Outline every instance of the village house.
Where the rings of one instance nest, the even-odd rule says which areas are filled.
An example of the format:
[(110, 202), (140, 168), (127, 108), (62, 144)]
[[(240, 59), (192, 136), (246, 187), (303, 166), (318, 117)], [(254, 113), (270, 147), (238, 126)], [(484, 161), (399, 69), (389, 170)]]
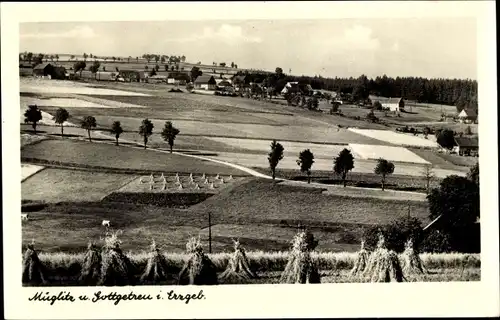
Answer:
[(57, 66), (47, 62), (39, 64), (33, 68), (33, 75), (36, 77), (46, 77), (50, 79), (65, 79), (66, 75), (66, 70), (65, 68), (61, 66)]
[(405, 103), (403, 98), (399, 97), (394, 97), (390, 98), (371, 95), (369, 95), (369, 100), (371, 101), (372, 105), (377, 101), (383, 106), (381, 107), (387, 109), (390, 111), (397, 113), (404, 111), (405, 107)]
[(232, 82), (234, 86), (237, 91), (241, 91), (249, 85), (249, 82), (247, 77), (243, 75), (237, 76), (239, 75), (237, 75), (233, 77)]
[(32, 65), (28, 63), (21, 63), (19, 66), (19, 75), (22, 76), (32, 76), (33, 74), (33, 65)]
[(190, 81), (190, 76), (188, 73), (184, 72), (170, 72), (168, 75), (167, 83), (169, 84), (182, 85), (186, 85), (186, 83)]
[(216, 82), (213, 76), (209, 75), (200, 75), (202, 76), (198, 76), (194, 82), (194, 89), (211, 90), (215, 90), (216, 88)]
[(460, 122), (463, 123), (476, 123), (477, 121), (477, 115), (475, 111), (471, 109), (463, 109), (457, 116)]
[(216, 79), (216, 84), (218, 88), (222, 88), (231, 87), (232, 85), (231, 81), (226, 79)]
[(478, 148), (479, 150), (478, 141), (478, 137), (467, 137), (461, 136), (463, 137), (455, 137), (455, 146), (452, 150), (461, 156), (478, 156)]

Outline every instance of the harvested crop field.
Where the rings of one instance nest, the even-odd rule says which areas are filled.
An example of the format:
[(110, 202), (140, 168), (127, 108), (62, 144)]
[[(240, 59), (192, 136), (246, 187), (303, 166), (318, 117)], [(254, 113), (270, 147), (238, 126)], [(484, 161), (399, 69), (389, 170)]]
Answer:
[(122, 186), (135, 178), (135, 176), (105, 173), (58, 169), (47, 168), (26, 180), (21, 184), (22, 200), (41, 201), (49, 203), (67, 201), (98, 201), (106, 195)]
[[(165, 179), (165, 185), (161, 176), (162, 175), (154, 175), (153, 180), (153, 185), (151, 186), (151, 176), (142, 176), (132, 181), (118, 190), (119, 192), (140, 193), (144, 192), (153, 193), (182, 193), (201, 192), (216, 193), (231, 186), (236, 182), (241, 181), (242, 178), (234, 178), (227, 175), (220, 175), (218, 180), (216, 175), (205, 175), (205, 178), (198, 174), (193, 176), (192, 182), (188, 175), (179, 175), (179, 181), (176, 180), (175, 175), (164, 175)], [(182, 189), (178, 188), (180, 183), (182, 185)]]
[(21, 164), (21, 181), (23, 181), (29, 177), (44, 169), (44, 167), (30, 164)]
[(104, 143), (69, 140), (63, 140), (46, 140), (36, 144), (27, 146), (22, 150), (21, 155), (22, 159), (43, 163), (59, 165), (72, 165), (87, 168), (99, 168), (103, 169), (110, 168), (130, 170), (136, 170), (157, 171), (158, 174), (165, 173), (185, 173), (239, 175), (248, 175), (240, 170), (210, 162), (165, 152), (161, 152), (135, 147), (115, 146), (108, 143)]
[(406, 146), (429, 147), (437, 147), (436, 142), (413, 136), (395, 132), (388, 130), (379, 130), (363, 129), (349, 128), (350, 131), (376, 139), (397, 145)]
[[(29, 97), (21, 97), (21, 105), (36, 105), (40, 108), (46, 109), (46, 107), (59, 108), (59, 107), (66, 108), (82, 108), (86, 109), (90, 108), (95, 109), (109, 109), (116, 108), (119, 106), (114, 106), (110, 104), (101, 103), (97, 103), (90, 101), (86, 99), (70, 98), (46, 98), (42, 99)], [(130, 103), (126, 107), (131, 107)], [(133, 106), (136, 107), (141, 108), (141, 106)]]
[(352, 151), (355, 158), (370, 160), (376, 160), (381, 158), (385, 159), (389, 161), (402, 162), (414, 163), (423, 164), (429, 164), (429, 162), (423, 159), (407, 149), (402, 147), (385, 146), (377, 145), (366, 145), (350, 143), (349, 146)]
[(148, 96), (141, 93), (117, 90), (107, 89), (103, 87), (95, 87), (95, 85), (91, 85), (80, 82), (75, 82), (60, 80), (52, 80), (20, 77), (20, 92), (42, 93), (53, 94), (61, 93), (64, 94), (70, 93), (77, 94), (100, 95), (134, 96)]

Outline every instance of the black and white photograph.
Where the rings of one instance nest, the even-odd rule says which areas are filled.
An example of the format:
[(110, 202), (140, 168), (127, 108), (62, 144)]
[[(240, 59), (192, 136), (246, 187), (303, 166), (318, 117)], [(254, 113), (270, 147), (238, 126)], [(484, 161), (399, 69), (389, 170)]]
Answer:
[[(37, 290), (29, 301), (51, 299), (48, 290), (59, 286), (68, 292), (79, 288), (124, 289), (166, 287), (181, 291), (184, 285), (199, 293), (190, 304), (214, 286), (238, 289), (251, 285), (306, 285), (309, 293), (324, 285), (393, 283), (394, 287), (423, 283), (481, 283), (485, 278), (483, 223), (498, 223), (498, 194), (482, 179), (497, 179), (496, 142), (492, 132), (479, 129), (496, 115), (496, 95), (480, 76), (482, 30), (477, 16), (456, 15), (400, 16), (393, 14), (382, 17), (364, 15), (264, 18), (204, 18), (199, 9), (196, 19), (139, 18), (109, 20), (67, 15), (48, 20), (19, 22), (13, 49), (16, 55), (13, 93), (21, 109), (14, 103), (8, 121), (20, 125), (2, 141), (15, 140), (20, 159), (20, 201), (6, 213), (15, 217), (19, 232), (17, 242), (3, 244), (15, 248), (14, 260), (22, 261), (18, 286)], [(482, 193), (490, 191), (491, 207), (484, 206)], [(2, 126), (6, 120), (2, 98)], [(225, 4), (213, 2), (213, 6), (223, 8)]]

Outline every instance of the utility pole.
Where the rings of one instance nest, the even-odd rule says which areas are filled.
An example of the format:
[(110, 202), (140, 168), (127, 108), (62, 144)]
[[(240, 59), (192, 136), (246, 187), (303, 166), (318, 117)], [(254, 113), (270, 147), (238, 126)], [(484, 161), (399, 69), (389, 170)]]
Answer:
[(208, 211), (209, 228), (209, 253), (212, 253), (211, 232), (211, 213), (212, 212)]

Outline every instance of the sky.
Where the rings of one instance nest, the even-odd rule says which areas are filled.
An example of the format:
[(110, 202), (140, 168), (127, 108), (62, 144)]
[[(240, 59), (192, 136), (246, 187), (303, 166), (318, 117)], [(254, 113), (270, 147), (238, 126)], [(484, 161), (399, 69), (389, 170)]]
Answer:
[(85, 52), (100, 56), (142, 56), (145, 52), (169, 55), (186, 55), (186, 62), (201, 63), (224, 62), (229, 64), (234, 61), (239, 67), (270, 70), (280, 67), (287, 73), (295, 75), (320, 75), (326, 77), (357, 77), (363, 74), (371, 78), (385, 74), (389, 76), (409, 76), (433, 78), (462, 78), (477, 79), (477, 39), (475, 18), (425, 18), (301, 20), (273, 20), (169, 21), (95, 22), (20, 23), (20, 51), (81, 55)]

